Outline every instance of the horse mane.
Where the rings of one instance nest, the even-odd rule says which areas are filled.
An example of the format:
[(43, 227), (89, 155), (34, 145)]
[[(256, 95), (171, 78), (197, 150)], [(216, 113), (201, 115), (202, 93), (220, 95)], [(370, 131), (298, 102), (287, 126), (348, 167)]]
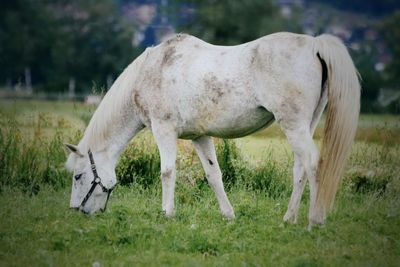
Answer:
[(130, 64), (124, 70), (113, 84), (102, 100), (92, 117), (84, 133), (84, 135), (78, 147), (83, 151), (90, 149), (99, 151), (105, 149), (107, 145), (107, 141), (115, 131), (119, 130), (124, 122), (124, 116), (132, 107), (132, 92), (136, 80), (137, 74), (139, 71), (143, 56), (144, 53), (137, 58)]

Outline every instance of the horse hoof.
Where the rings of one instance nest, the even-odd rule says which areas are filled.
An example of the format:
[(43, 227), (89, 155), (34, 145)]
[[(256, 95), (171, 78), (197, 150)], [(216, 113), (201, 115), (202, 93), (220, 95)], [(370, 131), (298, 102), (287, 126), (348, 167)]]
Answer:
[(175, 210), (165, 211), (166, 210), (163, 211), (166, 217), (169, 218), (173, 218), (175, 215)]
[(293, 215), (295, 214), (290, 214), (286, 213), (283, 218), (283, 221), (287, 223), (294, 224), (298, 223), (297, 222), (297, 216)]
[(325, 222), (325, 218), (326, 218), (325, 214), (322, 212), (311, 211), (308, 218), (309, 223), (308, 228), (308, 230), (311, 230), (313, 226), (323, 226)]
[(222, 215), (228, 220), (233, 220), (235, 219), (235, 215), (233, 211), (229, 211), (231, 212), (222, 212)]
[(324, 221), (317, 221), (309, 219), (309, 223), (307, 228), (309, 232), (310, 231), (311, 231), (313, 227), (317, 227), (320, 228), (324, 227)]

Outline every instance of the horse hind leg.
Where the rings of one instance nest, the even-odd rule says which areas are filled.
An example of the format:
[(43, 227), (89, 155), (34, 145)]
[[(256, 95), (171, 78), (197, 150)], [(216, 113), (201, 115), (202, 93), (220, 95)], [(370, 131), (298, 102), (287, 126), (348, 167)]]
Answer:
[(291, 127), (282, 127), (284, 131), (296, 157), (298, 157), (301, 165), (302, 165), (308, 178), (310, 189), (310, 195), (309, 222), (309, 229), (314, 224), (319, 224), (318, 215), (316, 212), (317, 181), (316, 175), (317, 171), (319, 156), (319, 151), (312, 138), (312, 134), (308, 122), (303, 124), (298, 124), (294, 128), (292, 124)]
[(176, 166), (177, 144), (177, 136), (175, 131), (172, 126), (166, 123), (152, 123), (152, 131), (158, 147), (160, 155), (161, 163), (161, 170), (162, 192), (162, 209), (165, 213), (167, 217), (174, 216), (175, 212), (174, 203), (174, 196), (176, 177)]
[(225, 191), (223, 185), (222, 179), (222, 175), (217, 159), (213, 142), (211, 137), (205, 136), (192, 141), (199, 157), (206, 175), (208, 182), (214, 191), (216, 195), (222, 215), (229, 219), (233, 219), (235, 217), (233, 209), (228, 199)]
[[(306, 182), (305, 178), (306, 174), (305, 169), (298, 154), (294, 153), (293, 179), (293, 189), (289, 203), (287, 211), (284, 217), (284, 221), (295, 223), (297, 222), (297, 217), (300, 203), (302, 195), (303, 194)], [(322, 95), (314, 112), (312, 120), (310, 125), (311, 135), (310, 133), (311, 139), (314, 134), (317, 125), (319, 121), (323, 111), (327, 103), (327, 87), (323, 91)]]
[(286, 214), (284, 216), (284, 221), (292, 223), (297, 223), (297, 217), (300, 203), (306, 182), (305, 177), (305, 171), (303, 165), (301, 164), (300, 157), (296, 154), (294, 155), (293, 178), (293, 188), (291, 196)]

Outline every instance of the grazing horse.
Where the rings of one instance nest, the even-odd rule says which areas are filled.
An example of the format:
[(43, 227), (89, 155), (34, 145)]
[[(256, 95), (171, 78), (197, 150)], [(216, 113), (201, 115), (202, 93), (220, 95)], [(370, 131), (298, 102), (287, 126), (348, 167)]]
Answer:
[[(78, 146), (65, 144), (71, 152), (66, 165), (68, 169), (74, 172), (70, 206), (87, 213), (92, 213), (105, 208), (111, 191), (117, 182), (115, 171), (117, 160), (129, 141), (141, 130), (146, 127), (150, 128), (156, 141), (161, 159), (162, 209), (167, 216), (174, 216), (174, 193), (176, 177), (177, 138), (191, 139), (200, 159), (210, 185), (215, 192), (222, 215), (230, 219), (234, 218), (234, 211), (224, 190), (221, 172), (216, 155), (212, 137), (235, 138), (248, 135), (266, 127), (276, 120), (285, 134), (294, 152), (293, 190), (284, 220), (295, 223), (307, 176), (310, 188), (309, 226), (324, 223), (327, 213), (332, 206), (340, 179), (356, 132), (360, 101), (360, 86), (357, 72), (345, 46), (338, 38), (328, 35), (314, 37), (289, 33), (275, 33), (247, 43), (235, 46), (214, 46), (190, 35), (179, 34), (155, 47), (148, 48), (125, 69), (109, 90), (95, 112)], [(328, 102), (324, 138), (320, 155), (312, 137), (316, 126)]]

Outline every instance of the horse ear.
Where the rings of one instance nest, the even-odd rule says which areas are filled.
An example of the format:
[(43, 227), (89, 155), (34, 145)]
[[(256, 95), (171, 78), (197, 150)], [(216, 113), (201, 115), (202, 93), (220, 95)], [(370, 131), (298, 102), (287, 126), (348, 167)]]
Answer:
[(66, 143), (64, 143), (64, 144), (69, 151), (76, 154), (81, 157), (84, 157), (82, 153), (80, 152), (78, 147), (74, 145)]

